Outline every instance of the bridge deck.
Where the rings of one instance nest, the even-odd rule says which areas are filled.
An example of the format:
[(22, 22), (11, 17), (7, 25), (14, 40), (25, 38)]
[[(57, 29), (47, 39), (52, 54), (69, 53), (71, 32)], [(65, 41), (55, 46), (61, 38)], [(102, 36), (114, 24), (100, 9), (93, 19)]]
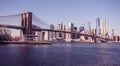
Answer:
[(7, 28), (18, 29), (24, 29), (24, 27), (12, 25), (8, 25), (0, 24), (0, 27)]
[[(79, 34), (84, 36), (93, 37), (99, 38), (107, 40), (113, 40), (111, 39), (105, 38), (93, 35), (85, 34), (78, 32), (72, 32), (68, 31), (56, 30), (49, 29), (41, 28), (32, 28), (32, 30), (37, 31), (44, 31), (57, 32), (67, 33), (74, 34)], [(26, 28), (24, 27), (12, 25), (8, 25), (0, 24), (0, 27), (9, 28), (15, 29), (19, 29), (22, 30)]]

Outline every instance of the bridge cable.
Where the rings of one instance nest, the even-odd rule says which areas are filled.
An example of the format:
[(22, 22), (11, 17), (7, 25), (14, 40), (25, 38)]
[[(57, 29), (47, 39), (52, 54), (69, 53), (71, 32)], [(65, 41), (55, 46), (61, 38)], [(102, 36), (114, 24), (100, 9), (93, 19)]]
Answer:
[(45, 26), (50, 26), (50, 24), (42, 19), (38, 18), (37, 16), (33, 15), (33, 19), (35, 19), (35, 21), (39, 22), (41, 25), (41, 23), (47, 25)]

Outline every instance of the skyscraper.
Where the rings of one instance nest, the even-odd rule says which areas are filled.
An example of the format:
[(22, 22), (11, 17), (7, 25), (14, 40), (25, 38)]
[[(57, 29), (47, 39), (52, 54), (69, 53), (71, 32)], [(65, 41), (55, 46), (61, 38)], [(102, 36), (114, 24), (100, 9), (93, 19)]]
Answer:
[(69, 23), (68, 29), (69, 27), (70, 31), (73, 31), (74, 27), (74, 24), (73, 23)]
[(114, 29), (112, 29), (112, 33), (111, 37), (113, 40), (114, 34)]
[(105, 19), (103, 22), (103, 34), (108, 34), (108, 25)]
[(90, 34), (91, 32), (90, 33), (91, 27), (89, 20), (87, 23), (87, 33)]
[[(73, 34), (73, 39), (77, 39), (77, 35), (79, 34)], [(77, 32), (77, 27), (74, 27), (74, 30), (72, 31)]]
[[(65, 30), (65, 27), (62, 22), (61, 23), (57, 25), (57, 30)], [(65, 33), (59, 32), (57, 32), (57, 37), (60, 37), (64, 39), (65, 37)]]
[[(55, 32), (50, 32), (50, 36), (49, 34), (50, 38), (50, 40), (56, 39), (55, 38)], [(53, 24), (51, 24), (50, 27), (50, 29), (54, 30), (55, 29)]]
[[(71, 32), (73, 32), (74, 28), (74, 24), (73, 23), (69, 23), (68, 30)], [(73, 34), (69, 34), (69, 39), (73, 39)]]
[(85, 31), (85, 30), (84, 26), (80, 26), (79, 28), (79, 32)]
[(100, 35), (101, 31), (100, 24), (100, 18), (96, 18), (96, 34), (99, 35)]

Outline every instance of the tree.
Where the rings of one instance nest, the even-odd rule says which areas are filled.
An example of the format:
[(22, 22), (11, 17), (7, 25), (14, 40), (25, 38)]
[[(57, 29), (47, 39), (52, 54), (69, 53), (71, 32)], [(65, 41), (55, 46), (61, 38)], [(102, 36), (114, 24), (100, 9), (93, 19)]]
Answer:
[(12, 37), (11, 39), (11, 31), (9, 29), (5, 28), (0, 28), (0, 41), (5, 41), (3, 40), (7, 41), (11, 41)]

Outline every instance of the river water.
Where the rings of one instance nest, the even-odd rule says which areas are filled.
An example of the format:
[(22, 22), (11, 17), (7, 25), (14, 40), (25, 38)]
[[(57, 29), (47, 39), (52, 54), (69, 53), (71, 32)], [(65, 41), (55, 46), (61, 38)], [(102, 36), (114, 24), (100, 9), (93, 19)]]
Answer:
[(0, 45), (0, 66), (120, 66), (120, 44), (97, 44), (81, 43), (53, 43), (55, 44), (47, 45), (31, 45), (23, 44), (19, 45), (15, 44), (4, 45)]

